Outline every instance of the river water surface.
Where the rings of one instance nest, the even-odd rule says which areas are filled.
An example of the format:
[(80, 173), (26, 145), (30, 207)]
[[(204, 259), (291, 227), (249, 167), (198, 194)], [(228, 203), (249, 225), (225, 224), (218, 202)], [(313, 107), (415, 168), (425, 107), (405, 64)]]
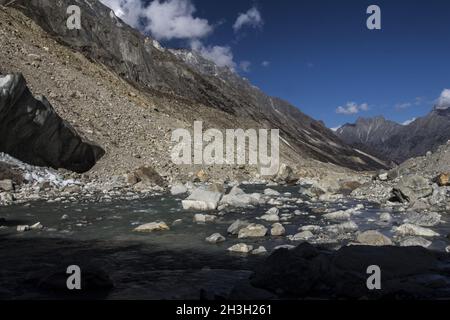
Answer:
[[(181, 205), (182, 196), (160, 195), (143, 199), (127, 200), (113, 200), (109, 202), (53, 203), (41, 202), (0, 208), (0, 217), (6, 220), (0, 230), (0, 299), (50, 298), (165, 299), (191, 299), (228, 297), (235, 285), (246, 281), (256, 265), (263, 262), (264, 256), (244, 256), (228, 253), (227, 248), (237, 243), (245, 242), (255, 247), (264, 246), (270, 253), (277, 245), (298, 245), (285, 237), (266, 237), (262, 239), (243, 240), (227, 235), (227, 229), (237, 218), (266, 225), (270, 229), (270, 224), (255, 219), (272, 206), (264, 206), (253, 209), (239, 209), (221, 216), (215, 223), (199, 224), (193, 222), (194, 212), (183, 211)], [(346, 200), (330, 203), (296, 203), (299, 196), (297, 187), (275, 189), (286, 194), (285, 207), (280, 209), (280, 214), (288, 214), (300, 209), (303, 215), (294, 215), (285, 224), (287, 236), (296, 234), (299, 227), (307, 225), (327, 226), (334, 223), (321, 218), (320, 213), (313, 213), (316, 207), (337, 210), (351, 208), (363, 203), (365, 210), (351, 218), (361, 231), (376, 229), (391, 237), (392, 224), (378, 223), (380, 210), (376, 204)], [(67, 292), (65, 285), (66, 269), (70, 265), (78, 265), (96, 284), (81, 293)], [(140, 234), (132, 231), (139, 225), (156, 221), (164, 221), (171, 227), (170, 231)], [(450, 234), (450, 225), (448, 221), (433, 229), (441, 233), (442, 237), (433, 240), (432, 249), (442, 250), (450, 244), (445, 235)], [(39, 221), (46, 228), (42, 230), (17, 233), (16, 225), (31, 225)], [(204, 239), (217, 231), (227, 237), (227, 241), (216, 245), (208, 244)], [(331, 248), (337, 248), (351, 240), (342, 239), (326, 244)], [(246, 192), (262, 192), (265, 186), (248, 186)], [(394, 223), (401, 223), (401, 215), (394, 214)], [(180, 219), (182, 223), (172, 226), (173, 222)], [(108, 286), (109, 281), (114, 284), (113, 288)]]

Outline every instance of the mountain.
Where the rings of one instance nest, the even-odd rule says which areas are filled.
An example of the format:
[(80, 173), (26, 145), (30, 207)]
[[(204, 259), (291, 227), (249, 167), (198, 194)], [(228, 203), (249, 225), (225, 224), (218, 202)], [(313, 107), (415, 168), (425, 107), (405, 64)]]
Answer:
[[(82, 134), (88, 136), (89, 140), (98, 142), (107, 152), (98, 166), (107, 171), (151, 161), (161, 170), (168, 172), (175, 170), (168, 161), (167, 147), (170, 143), (170, 131), (179, 127), (191, 127), (195, 120), (204, 120), (205, 127), (226, 128), (279, 128), (282, 140), (281, 152), (282, 160), (300, 166), (313, 160), (359, 170), (374, 169), (384, 167), (384, 163), (354, 149), (343, 142), (321, 122), (314, 120), (287, 102), (277, 98), (270, 97), (231, 70), (218, 67), (195, 52), (165, 49), (155, 40), (142, 34), (124, 23), (108, 8), (98, 1), (77, 0), (82, 12), (82, 30), (69, 30), (66, 26), (66, 9), (73, 1), (61, 0), (56, 3), (50, 0), (16, 0), (10, 7), (20, 11), (43, 29), (44, 34), (30, 27), (48, 46), (29, 38), (42, 56), (54, 59), (71, 81), (60, 81), (59, 87), (49, 87), (46, 83), (53, 83), (61, 74), (45, 69), (49, 66), (38, 62), (40, 68), (31, 69), (29, 63), (23, 63), (22, 69), (30, 70), (27, 80), (43, 91), (59, 91), (56, 95), (61, 105), (51, 102), (64, 117), (77, 123)], [(12, 64), (9, 60), (2, 61), (2, 72), (6, 74), (8, 65), (14, 67), (22, 62), (18, 59)], [(69, 99), (63, 92), (65, 87), (76, 97), (80, 95), (83, 99)], [(22, 39), (13, 39), (19, 42), (31, 31), (23, 29)], [(21, 29), (30, 22), (26, 21), (14, 28)], [(40, 81), (31, 78), (39, 74)], [(52, 50), (58, 51), (59, 55), (53, 54)], [(4, 4), (10, 1), (0, 0)]]
[(353, 124), (346, 124), (336, 130), (336, 134), (345, 142), (350, 145), (365, 152), (372, 154), (384, 159), (388, 156), (391, 148), (386, 148), (386, 141), (391, 137), (397, 134), (401, 130), (403, 126), (395, 122), (388, 120), (381, 116), (371, 118), (360, 118)]
[(335, 132), (342, 140), (356, 148), (358, 148), (385, 160), (401, 163), (410, 158), (424, 155), (429, 151), (435, 151), (440, 146), (446, 143), (450, 138), (450, 108), (442, 106), (436, 106), (428, 115), (419, 118), (407, 125), (403, 125), (387, 120), (382, 117), (378, 117), (370, 119), (360, 119), (354, 124), (346, 124)]

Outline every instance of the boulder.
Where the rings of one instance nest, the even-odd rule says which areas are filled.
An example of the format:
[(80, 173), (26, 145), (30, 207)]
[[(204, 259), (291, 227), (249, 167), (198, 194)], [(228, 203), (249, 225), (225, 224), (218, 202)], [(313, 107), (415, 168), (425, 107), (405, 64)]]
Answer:
[(220, 243), (226, 241), (226, 238), (219, 233), (215, 233), (205, 239), (207, 243), (215, 244)]
[(210, 215), (199, 214), (195, 214), (194, 217), (193, 221), (196, 223), (200, 223), (204, 224), (205, 223), (214, 222), (217, 218), (216, 216)]
[(264, 195), (269, 196), (280, 196), (280, 193), (277, 191), (269, 188), (264, 190)]
[(252, 255), (263, 255), (267, 254), (267, 251), (265, 247), (261, 246), (260, 246), (256, 249), (255, 249), (252, 251), (251, 252)]
[(61, 168), (80, 173), (90, 170), (105, 153), (103, 149), (97, 145), (82, 138), (69, 123), (60, 118), (44, 96), (34, 97), (28, 88), (24, 77), (20, 74), (10, 74), (5, 76), (0, 76), (0, 152), (5, 152), (22, 161), (32, 165), (50, 167), (57, 169)]
[(355, 222), (351, 221), (347, 221), (349, 222), (340, 223), (342, 224), (328, 226), (326, 229), (331, 232), (336, 233), (344, 233), (358, 231), (359, 227), (358, 226)]
[(205, 190), (201, 188), (196, 188), (189, 197), (182, 201), (182, 205), (184, 210), (190, 210), (209, 211), (216, 210), (220, 201), (222, 197), (222, 193), (210, 191)]
[(292, 236), (288, 236), (289, 240), (294, 241), (306, 241), (312, 239), (314, 236), (311, 231), (303, 231), (301, 232), (296, 234)]
[(431, 185), (428, 180), (427, 180), (421, 176), (415, 175), (408, 175), (410, 176), (403, 177), (393, 190), (394, 199), (400, 202), (415, 202), (416, 200), (430, 196), (433, 192)]
[(428, 213), (408, 212), (405, 219), (404, 218), (404, 223), (414, 224), (415, 225), (425, 227), (431, 227), (440, 224), (441, 220), (441, 215), (437, 213), (433, 212)]
[(148, 232), (163, 231), (170, 230), (170, 229), (165, 222), (151, 222), (153, 223), (149, 223), (141, 225), (134, 229), (135, 232), (145, 232), (150, 233)]
[(279, 215), (279, 209), (275, 207), (268, 210), (265, 215), (261, 216), (259, 219), (269, 222), (278, 222), (280, 219), (278, 213)]
[(322, 230), (322, 227), (314, 225), (305, 225), (307, 226), (303, 226), (299, 228), (299, 231), (304, 231), (317, 232)]
[(138, 183), (141, 182), (146, 185), (157, 185), (162, 187), (166, 186), (166, 184), (164, 180), (153, 168), (147, 166), (143, 166), (134, 171), (134, 175), (136, 176)]
[(257, 193), (249, 194), (246, 193), (241, 189), (237, 186), (234, 186), (227, 195), (224, 195), (220, 202), (220, 205), (224, 205), (232, 207), (244, 208), (250, 206), (255, 206), (261, 204), (261, 195)]
[(369, 230), (371, 231), (366, 231), (362, 233), (357, 236), (357, 241), (362, 244), (372, 246), (386, 246), (391, 245), (393, 244), (391, 240), (386, 236), (377, 231), (373, 230)]
[(393, 218), (392, 218), (391, 214), (387, 213), (389, 212), (385, 212), (380, 214), (380, 221), (385, 223), (389, 223), (391, 222)]
[(232, 224), (231, 224), (227, 231), (229, 234), (234, 235), (238, 235), (239, 231), (243, 228), (247, 227), (250, 223), (247, 221), (237, 220)]
[(264, 226), (259, 224), (251, 224), (239, 230), (238, 237), (239, 239), (252, 238), (258, 238), (265, 237), (267, 233), (268, 229)]
[(170, 193), (175, 196), (178, 195), (184, 194), (188, 192), (188, 190), (185, 185), (184, 185), (180, 183), (177, 183), (173, 185), (170, 190)]
[(30, 230), (41, 230), (45, 227), (39, 222), (38, 222), (34, 224), (29, 227)]
[(12, 180), (8, 179), (6, 180), (1, 180), (0, 183), (0, 192), (4, 191), (5, 192), (9, 192), (14, 191), (14, 185)]
[(430, 229), (418, 226), (411, 224), (403, 224), (395, 229), (396, 234), (402, 236), (412, 236), (431, 237), (435, 237), (440, 235), (434, 231)]
[(284, 236), (286, 232), (286, 231), (283, 225), (279, 223), (276, 223), (272, 225), (271, 231), (271, 235), (274, 236)]
[(234, 245), (227, 250), (233, 253), (239, 253), (246, 254), (250, 253), (253, 249), (253, 246), (245, 244), (246, 243), (241, 243)]
[(421, 237), (407, 237), (400, 242), (400, 246), (405, 247), (411, 247), (418, 246), (422, 247), (427, 248), (430, 246), (431, 246), (432, 242)]
[(280, 183), (293, 184), (295, 184), (299, 179), (294, 173), (293, 169), (289, 166), (285, 164), (281, 164), (275, 180)]
[(28, 231), (30, 230), (30, 226), (26, 225), (18, 225), (16, 229), (17, 229), (17, 232), (23, 232)]
[(436, 179), (437, 184), (441, 187), (446, 186), (450, 186), (450, 174), (448, 173), (441, 173)]
[(324, 214), (323, 217), (328, 220), (348, 220), (351, 218), (351, 214), (349, 212), (345, 211), (336, 211), (338, 212), (327, 213), (329, 214)]

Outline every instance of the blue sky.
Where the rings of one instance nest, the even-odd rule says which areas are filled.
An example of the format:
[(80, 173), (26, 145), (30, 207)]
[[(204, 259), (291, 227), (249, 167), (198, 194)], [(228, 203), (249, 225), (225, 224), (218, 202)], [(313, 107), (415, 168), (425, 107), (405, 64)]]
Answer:
[[(450, 62), (450, 1), (442, 0), (415, 1), (411, 0), (368, 1), (362, 0), (257, 0), (160, 0), (149, 9), (150, 0), (140, 6), (141, 13), (145, 11), (145, 18), (140, 20), (141, 29), (159, 39), (163, 45), (177, 47), (194, 47), (222, 63), (233, 65), (236, 71), (267, 93), (287, 100), (309, 115), (324, 122), (331, 128), (360, 118), (378, 115), (400, 122), (428, 113), (445, 88), (450, 88)], [(381, 8), (382, 30), (368, 30), (366, 26), (366, 8), (374, 3)], [(101, 0), (111, 6), (140, 0)], [(132, 22), (131, 8), (125, 7), (121, 17)], [(237, 26), (236, 22), (240, 14), (245, 14)], [(170, 19), (174, 19), (174, 23), (167, 25)], [(171, 6), (163, 6), (171, 1)]]

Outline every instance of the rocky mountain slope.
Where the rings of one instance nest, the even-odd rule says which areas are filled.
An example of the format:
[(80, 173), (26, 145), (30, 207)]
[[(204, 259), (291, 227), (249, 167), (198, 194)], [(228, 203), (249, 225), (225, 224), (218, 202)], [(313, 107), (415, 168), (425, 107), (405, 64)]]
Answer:
[[(72, 3), (67, 0), (59, 1), (56, 5), (51, 1), (33, 1), (16, 1), (12, 5), (30, 17), (60, 43), (72, 48), (91, 60), (105, 66), (116, 75), (125, 80), (148, 97), (164, 99), (189, 105), (191, 109), (209, 108), (207, 113), (213, 116), (212, 122), (204, 112), (198, 119), (203, 119), (208, 125), (221, 128), (236, 127), (236, 118), (242, 128), (280, 128), (286, 152), (300, 154), (302, 158), (318, 160), (356, 169), (370, 169), (384, 166), (372, 158), (357, 152), (343, 143), (319, 122), (312, 119), (282, 100), (271, 98), (236, 75), (227, 71), (220, 70), (219, 75), (203, 70), (197, 65), (188, 62), (179, 55), (160, 47), (155, 41), (131, 28), (118, 19), (111, 10), (97, 1), (78, 1), (83, 13), (82, 30), (68, 30), (65, 25), (66, 16), (65, 9)], [(218, 114), (225, 113), (227, 119), (232, 119), (233, 126), (227, 125)], [(180, 110), (176, 107), (175, 117), (182, 118)]]
[(354, 124), (346, 124), (335, 132), (342, 140), (351, 145), (383, 159), (400, 163), (410, 158), (424, 155), (429, 151), (436, 151), (439, 146), (446, 143), (450, 138), (450, 108), (435, 107), (428, 115), (419, 118), (409, 124), (404, 126), (380, 117), (369, 119), (360, 119)]

